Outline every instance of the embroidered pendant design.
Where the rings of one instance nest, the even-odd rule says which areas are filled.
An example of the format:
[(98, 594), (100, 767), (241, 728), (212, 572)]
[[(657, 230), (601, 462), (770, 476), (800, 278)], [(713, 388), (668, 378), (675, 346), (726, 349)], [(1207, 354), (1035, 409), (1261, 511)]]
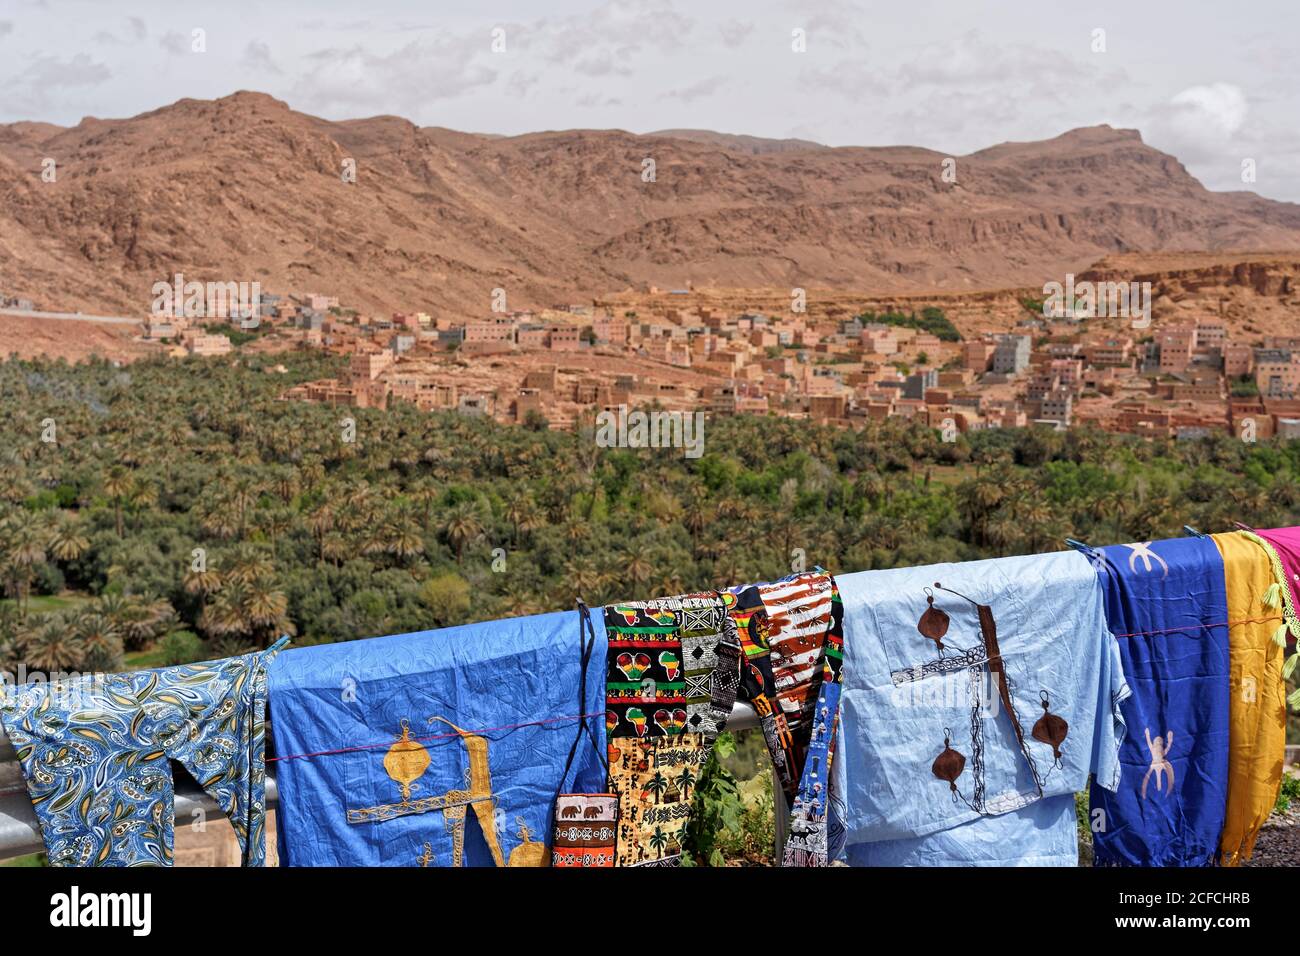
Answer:
[(1035, 740), (1049, 745), (1053, 748), (1054, 765), (1059, 765), (1061, 760), (1061, 747), (1068, 735), (1068, 722), (1061, 717), (1050, 712), (1050, 700), (1046, 691), (1039, 691), (1044, 713), (1035, 724), (1032, 730), (1032, 736)]
[(948, 614), (941, 609), (935, 607), (933, 594), (930, 589), (926, 587), (928, 607), (923, 613), (918, 624), (918, 631), (928, 639), (934, 641), (941, 656), (945, 646), (942, 639), (948, 632), (950, 621)]
[(383, 760), (383, 765), (387, 775), (399, 785), (403, 803), (409, 802), (412, 790), (418, 788), (417, 781), (429, 767), (431, 760), (429, 753), (418, 741), (412, 739), (410, 735), (409, 723), (404, 717), (401, 721), (401, 736), (388, 750)]
[(965, 756), (950, 747), (951, 733), (949, 729), (945, 728), (944, 749), (932, 764), (932, 772), (936, 777), (949, 783), (950, 789), (954, 803), (958, 801), (960, 794), (956, 785), (956, 781), (964, 770), (966, 760)]

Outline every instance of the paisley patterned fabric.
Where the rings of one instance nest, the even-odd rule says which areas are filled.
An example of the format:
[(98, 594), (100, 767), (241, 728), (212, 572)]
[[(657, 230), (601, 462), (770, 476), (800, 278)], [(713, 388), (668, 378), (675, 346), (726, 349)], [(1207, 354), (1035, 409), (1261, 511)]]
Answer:
[(174, 787), (169, 760), (180, 762), (229, 818), (248, 866), (264, 865), (264, 728), (268, 662), (288, 639), (283, 639), (267, 651), (224, 660), (122, 674), (88, 675), (59, 683), (33, 683), (11, 688), (0, 702), (0, 717), (18, 755), (52, 866), (172, 865)]

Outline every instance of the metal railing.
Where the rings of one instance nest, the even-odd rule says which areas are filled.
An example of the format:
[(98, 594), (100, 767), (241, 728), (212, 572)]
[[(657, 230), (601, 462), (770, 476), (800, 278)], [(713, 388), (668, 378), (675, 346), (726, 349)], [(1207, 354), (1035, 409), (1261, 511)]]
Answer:
[[(16, 755), (6, 736), (0, 731), (0, 861), (45, 850), (38, 823)], [(175, 790), (174, 819), (189, 819), (199, 812), (205, 815), (222, 815), (216, 802), (186, 777), (177, 782)], [(727, 724), (727, 730), (751, 729), (758, 726), (757, 714), (749, 705), (737, 703)], [(784, 839), (785, 819), (781, 809), (784, 805), (784, 797), (774, 777), (774, 802), (776, 806), (777, 850), (778, 860)], [(266, 804), (269, 811), (278, 805), (274, 762), (268, 764), (266, 787)]]

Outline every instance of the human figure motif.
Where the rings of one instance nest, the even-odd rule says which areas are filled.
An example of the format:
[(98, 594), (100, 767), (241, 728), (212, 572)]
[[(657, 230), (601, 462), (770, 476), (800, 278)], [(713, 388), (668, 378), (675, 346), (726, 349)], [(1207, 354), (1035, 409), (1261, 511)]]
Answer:
[(1144, 728), (1147, 744), (1152, 756), (1150, 767), (1144, 776), (1141, 788), (1142, 799), (1146, 798), (1148, 782), (1153, 772), (1156, 776), (1156, 786), (1158, 791), (1162, 790), (1162, 773), (1168, 772), (1168, 789), (1165, 794), (1171, 793), (1174, 785), (1175, 777), (1174, 768), (1166, 757), (1172, 748), (1173, 732), (1168, 730), (1167, 736), (1162, 738), (1159, 734), (1153, 741), (1148, 728)]

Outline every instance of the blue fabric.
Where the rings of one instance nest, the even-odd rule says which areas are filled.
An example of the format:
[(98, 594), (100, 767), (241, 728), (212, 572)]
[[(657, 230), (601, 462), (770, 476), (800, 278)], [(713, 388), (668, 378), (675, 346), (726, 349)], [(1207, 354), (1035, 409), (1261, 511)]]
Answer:
[(893, 867), (999, 866), (1012, 867), (1078, 867), (1077, 813), (1074, 795), (1068, 794), (1041, 799), (1020, 810), (993, 817), (985, 817), (922, 837), (857, 844), (850, 848), (847, 861), (851, 866)]
[(1094, 786), (1090, 798), (1097, 865), (1200, 866), (1214, 863), (1225, 814), (1228, 774), (1230, 684), (1228, 616), (1223, 560), (1210, 538), (1186, 538), (1104, 548), (1097, 569), (1106, 592), (1106, 611), (1133, 694), (1122, 706), (1129, 733), (1119, 753), (1124, 775), (1115, 793)]
[[(844, 604), (845, 652), (840, 748), (832, 765), (832, 796), (844, 799), (847, 850), (842, 858), (853, 865), (1077, 865), (1072, 794), (1084, 789), (1093, 772), (1105, 787), (1119, 784), (1118, 746), (1125, 732), (1118, 705), (1127, 693), (1118, 648), (1106, 626), (1101, 585), (1088, 558), (1072, 551), (1049, 554), (850, 574), (836, 578)], [(1000, 682), (985, 659), (980, 613), (971, 601), (988, 607), (994, 620), (1007, 692), (1023, 732), (1023, 744), (1001, 700)], [(928, 607), (927, 588), (949, 623), (941, 649), (921, 632), (921, 617)], [(1058, 759), (1050, 742), (1034, 738), (1035, 727), (1050, 714), (1069, 724)], [(936, 775), (940, 757), (949, 747), (965, 760), (952, 783)]]
[[(560, 778), (579, 727), (580, 618), (577, 612), (562, 612), (294, 650), (283, 653), (269, 673), (279, 801), (280, 858), (286, 865), (453, 865), (456, 855), (455, 814), (435, 808), (349, 822), (349, 814), (383, 807), (411, 809), (450, 792), (470, 790), (472, 749), (486, 742), (491, 799), (459, 804), (464, 817), (462, 865), (495, 865), (483, 820), (493, 830), (504, 861), (529, 866), (550, 836), (552, 807), (559, 792), (605, 792), (605, 771), (585, 734), (566, 780)], [(591, 614), (597, 639), (586, 682), (587, 713), (603, 713), (605, 634), (601, 613)], [(603, 750), (604, 723), (597, 715), (588, 723)], [(390, 756), (404, 731), (409, 739)], [(445, 720), (477, 739), (460, 736)], [(399, 778), (411, 787), (404, 797)]]
[(228, 816), (247, 866), (264, 866), (264, 727), (267, 687), (266, 666), (285, 639), (266, 651), (222, 660), (110, 675), (88, 674), (65, 681), (30, 683), (0, 693), (0, 716), (19, 759), (52, 866), (172, 866), (174, 838), (174, 784), (169, 760), (181, 764)]

